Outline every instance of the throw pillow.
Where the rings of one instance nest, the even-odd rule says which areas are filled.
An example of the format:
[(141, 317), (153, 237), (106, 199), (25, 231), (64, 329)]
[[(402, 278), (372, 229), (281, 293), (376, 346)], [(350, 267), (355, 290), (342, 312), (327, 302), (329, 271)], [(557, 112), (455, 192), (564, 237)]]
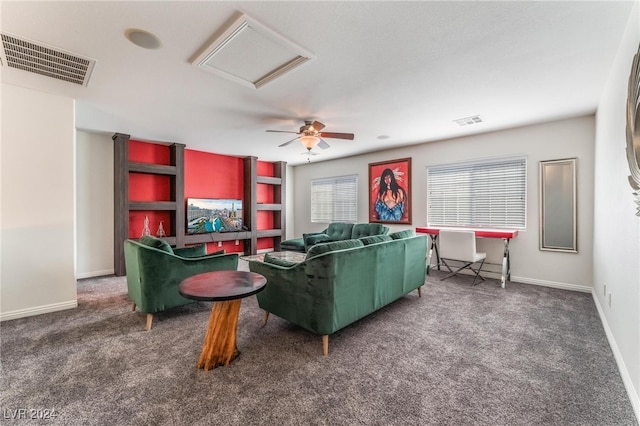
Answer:
[(317, 244), (310, 248), (306, 255), (306, 259), (328, 252), (333, 251), (364, 246), (362, 242), (356, 239), (357, 240), (346, 240), (323, 243)]
[(304, 241), (305, 245), (305, 249), (307, 252), (309, 248), (315, 245), (320, 243), (329, 242), (330, 238), (327, 234), (321, 233), (314, 233), (312, 234), (303, 234)]
[(373, 236), (367, 236), (359, 238), (359, 239), (364, 245), (368, 245), (383, 242), (390, 241), (394, 238), (388, 235), (375, 235)]
[(400, 239), (407, 238), (415, 236), (415, 232), (411, 229), (407, 229), (407, 230), (400, 231), (389, 234), (393, 239)]
[(165, 241), (161, 239), (151, 236), (144, 236), (139, 239), (140, 243), (145, 245), (151, 247), (164, 251), (168, 253), (173, 254), (173, 250), (169, 244)]

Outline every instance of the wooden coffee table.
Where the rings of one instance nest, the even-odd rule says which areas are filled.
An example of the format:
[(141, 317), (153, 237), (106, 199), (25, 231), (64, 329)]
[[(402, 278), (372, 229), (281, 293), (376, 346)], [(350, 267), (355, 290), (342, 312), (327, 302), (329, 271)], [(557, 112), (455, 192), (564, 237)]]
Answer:
[(222, 365), (227, 366), (239, 353), (236, 343), (236, 333), (240, 307), (242, 298), (255, 294), (263, 290), (266, 284), (266, 278), (260, 274), (244, 271), (214, 271), (193, 276), (182, 281), (178, 289), (181, 295), (192, 300), (207, 301), (214, 301), (201, 353), (197, 366), (207, 371)]

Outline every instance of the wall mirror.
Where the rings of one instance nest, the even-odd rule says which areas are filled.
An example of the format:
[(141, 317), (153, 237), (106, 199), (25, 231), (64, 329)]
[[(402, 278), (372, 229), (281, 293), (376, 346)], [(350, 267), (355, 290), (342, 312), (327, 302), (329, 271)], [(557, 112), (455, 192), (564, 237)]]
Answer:
[(540, 203), (540, 227), (540, 250), (547, 250), (577, 253), (577, 217), (576, 158), (557, 160), (541, 161), (539, 171)]

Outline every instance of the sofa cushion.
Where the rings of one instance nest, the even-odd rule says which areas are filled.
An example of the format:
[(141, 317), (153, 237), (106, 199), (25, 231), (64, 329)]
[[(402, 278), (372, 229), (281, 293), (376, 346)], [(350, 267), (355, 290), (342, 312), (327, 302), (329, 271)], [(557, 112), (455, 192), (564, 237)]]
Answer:
[(324, 233), (328, 235), (331, 241), (347, 240), (352, 238), (352, 231), (354, 224), (350, 223), (343, 223), (335, 222), (328, 225), (327, 229)]
[(393, 239), (401, 239), (415, 236), (415, 232), (411, 229), (406, 229), (408, 230), (399, 231), (389, 234)]
[(353, 225), (352, 234), (351, 238), (355, 239), (367, 236), (380, 235), (386, 234), (388, 228), (382, 224), (376, 223), (362, 223)]
[(151, 236), (143, 236), (138, 240), (141, 244), (161, 250), (171, 254), (173, 254), (173, 250), (169, 244), (165, 241), (161, 239)]
[(350, 239), (348, 240), (336, 241), (324, 243), (317, 244), (310, 248), (306, 255), (306, 259), (328, 252), (333, 251), (345, 249), (358, 247), (362, 247), (363, 243), (359, 240), (354, 240)]
[(391, 241), (392, 237), (388, 235), (374, 235), (372, 236), (367, 236), (359, 238), (360, 241), (365, 245), (375, 244), (378, 243), (382, 242)]
[(272, 256), (268, 253), (266, 253), (263, 260), (265, 264), (266, 263), (286, 267), (290, 267), (298, 264), (297, 263), (297, 262)]

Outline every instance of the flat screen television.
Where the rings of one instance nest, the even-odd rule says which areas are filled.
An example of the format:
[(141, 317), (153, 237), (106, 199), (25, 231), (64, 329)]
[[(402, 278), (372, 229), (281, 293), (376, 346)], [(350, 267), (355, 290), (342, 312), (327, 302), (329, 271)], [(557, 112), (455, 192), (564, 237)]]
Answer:
[(235, 232), (243, 230), (242, 212), (243, 214), (242, 200), (238, 199), (219, 199), (187, 198), (187, 234), (194, 234), (218, 232)]

